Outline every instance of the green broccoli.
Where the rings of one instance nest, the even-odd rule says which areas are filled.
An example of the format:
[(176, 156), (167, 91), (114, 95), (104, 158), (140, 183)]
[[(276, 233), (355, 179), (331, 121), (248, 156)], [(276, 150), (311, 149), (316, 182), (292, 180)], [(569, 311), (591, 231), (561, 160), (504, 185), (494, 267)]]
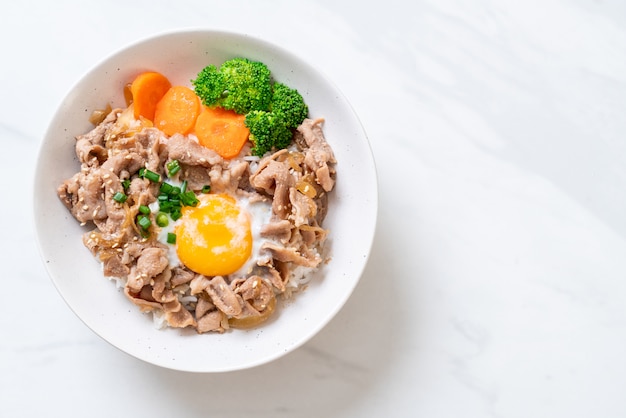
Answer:
[(288, 147), (291, 142), (293, 135), (292, 131), (286, 124), (284, 119), (278, 114), (260, 110), (255, 110), (246, 114), (245, 123), (250, 131), (249, 139), (253, 142), (252, 154), (260, 157), (269, 151), (276, 149), (282, 149)]
[(224, 93), (224, 83), (223, 78), (217, 67), (213, 65), (209, 65), (200, 71), (195, 80), (191, 80), (195, 91), (205, 105), (211, 107), (216, 106)]
[(273, 93), (270, 108), (272, 112), (281, 114), (287, 126), (291, 128), (297, 128), (308, 115), (308, 108), (303, 98), (298, 91), (289, 87), (281, 83), (277, 82), (273, 84)]
[(194, 89), (204, 104), (211, 107), (218, 106), (228, 110), (232, 110), (239, 114), (245, 114), (253, 110), (269, 110), (272, 94), (271, 73), (265, 64), (244, 58), (234, 58), (224, 62), (219, 69), (211, 65), (204, 68), (192, 82)]

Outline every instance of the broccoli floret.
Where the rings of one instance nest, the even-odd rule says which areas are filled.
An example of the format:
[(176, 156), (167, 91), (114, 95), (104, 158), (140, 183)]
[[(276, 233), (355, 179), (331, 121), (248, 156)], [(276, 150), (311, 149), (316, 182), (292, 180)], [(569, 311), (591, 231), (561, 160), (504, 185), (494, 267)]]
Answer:
[(246, 114), (245, 120), (245, 124), (250, 131), (249, 139), (253, 142), (252, 154), (261, 157), (270, 150), (286, 148), (290, 144), (293, 134), (292, 130), (287, 126), (284, 119), (278, 114), (271, 112), (259, 110), (255, 110)]
[(275, 113), (281, 113), (286, 125), (291, 128), (297, 128), (308, 115), (308, 107), (305, 103), (303, 98), (298, 91), (289, 87), (281, 83), (277, 82), (273, 84), (273, 92), (270, 110)]
[(293, 129), (300, 125), (308, 114), (308, 108), (299, 92), (281, 83), (273, 83), (273, 91), (271, 103), (269, 111), (259, 110), (250, 112), (246, 115), (245, 122), (250, 131), (250, 139), (254, 145), (251, 151), (254, 155), (262, 156), (268, 151), (286, 148), (290, 145), (293, 137)]
[(228, 110), (232, 110), (239, 114), (245, 114), (253, 110), (269, 110), (272, 94), (271, 73), (265, 64), (244, 58), (234, 58), (224, 62), (219, 69), (211, 65), (202, 70), (196, 79), (192, 81), (195, 91), (206, 106), (218, 106)]
[(227, 93), (221, 102), (223, 108), (233, 110), (241, 115), (253, 110), (268, 110), (272, 94), (271, 75), (270, 71), (266, 65), (260, 62), (254, 61), (244, 58), (236, 58), (225, 62), (220, 68), (220, 72), (224, 79), (225, 89)]
[(212, 107), (217, 105), (223, 94), (224, 90), (224, 83), (223, 78), (217, 67), (213, 65), (209, 65), (202, 70), (192, 82), (195, 91), (205, 105)]

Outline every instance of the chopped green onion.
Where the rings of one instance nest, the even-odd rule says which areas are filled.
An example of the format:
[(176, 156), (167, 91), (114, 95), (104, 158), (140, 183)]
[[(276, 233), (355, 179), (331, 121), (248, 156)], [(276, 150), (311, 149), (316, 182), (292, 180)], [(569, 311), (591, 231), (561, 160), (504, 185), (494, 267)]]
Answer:
[(125, 191), (130, 187), (130, 185), (131, 181), (128, 179), (124, 180), (121, 183)]
[(161, 183), (161, 186), (159, 186), (159, 194), (163, 195), (168, 196), (172, 194), (179, 194), (176, 191), (177, 188), (180, 192), (179, 188), (168, 183)]
[(192, 191), (191, 191), (181, 194), (181, 203), (185, 206), (196, 206), (199, 202), (195, 195)]
[(156, 183), (160, 182), (161, 178), (160, 174), (157, 173), (147, 169), (145, 167), (141, 167), (138, 172), (138, 176), (141, 178), (145, 178), (151, 181)]
[(168, 176), (170, 176), (170, 177), (174, 175), (179, 172), (181, 168), (179, 163), (178, 160), (172, 160), (166, 164), (166, 167), (168, 172)]
[(121, 192), (116, 192), (112, 199), (119, 203), (124, 203), (127, 199), (127, 195)]
[(137, 219), (137, 223), (142, 229), (146, 230), (150, 227), (152, 223), (149, 217), (140, 215)]
[(161, 175), (148, 169), (144, 170), (144, 178), (146, 178), (151, 181), (157, 183), (161, 181)]
[(165, 183), (165, 182), (160, 185), (160, 193), (162, 193), (164, 195), (169, 195), (173, 189), (175, 187), (168, 183)]
[(167, 243), (171, 244), (175, 244), (176, 242), (176, 234), (171, 232), (167, 234)]
[(199, 202), (194, 192), (188, 189), (188, 180), (183, 180), (180, 187), (164, 182), (159, 187), (160, 192), (158, 198), (159, 206), (159, 210), (170, 215), (171, 219), (175, 221), (182, 216), (181, 210), (182, 206), (196, 206)]
[(202, 191), (202, 193), (206, 194), (210, 192), (211, 188), (211, 186), (209, 185), (204, 185), (201, 191)]
[(166, 213), (170, 213), (174, 206), (170, 201), (165, 201), (163, 202), (159, 202), (159, 210)]
[(168, 217), (165, 213), (161, 212), (156, 216), (156, 224), (160, 227), (164, 227), (168, 226), (169, 222)]
[(140, 205), (138, 209), (140, 213), (146, 215), (150, 214), (151, 211), (149, 207), (144, 205)]
[(180, 209), (175, 209), (170, 212), (170, 217), (175, 221), (179, 219), (182, 215)]

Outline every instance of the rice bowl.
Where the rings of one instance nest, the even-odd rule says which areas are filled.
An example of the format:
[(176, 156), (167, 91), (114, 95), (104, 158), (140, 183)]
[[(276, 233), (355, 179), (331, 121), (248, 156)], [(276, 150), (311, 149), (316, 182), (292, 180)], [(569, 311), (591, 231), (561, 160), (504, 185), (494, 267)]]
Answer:
[[(40, 149), (35, 186), (35, 220), (41, 254), (53, 282), (68, 305), (86, 325), (108, 342), (125, 352), (149, 363), (173, 369), (198, 372), (220, 372), (247, 368), (273, 360), (302, 345), (328, 323), (344, 304), (357, 284), (367, 260), (374, 236), (377, 208), (377, 189), (374, 163), (366, 136), (356, 115), (343, 95), (316, 70), (295, 56), (275, 46), (246, 35), (204, 30), (196, 30), (164, 34), (134, 44), (111, 56), (95, 67), (70, 91), (52, 120)], [(339, 161), (336, 188), (328, 203), (332, 208), (324, 223), (330, 232), (327, 246), (332, 260), (308, 278), (308, 288), (278, 310), (278, 314), (262, 327), (196, 338), (192, 330), (182, 329), (158, 330), (149, 317), (137, 313), (111, 282), (102, 279), (101, 267), (80, 241), (86, 229), (75, 222), (54, 193), (58, 184), (77, 170), (78, 164), (73, 151), (75, 136), (90, 130), (89, 113), (103, 106), (103, 98), (123, 104), (123, 87), (133, 75), (142, 70), (157, 69), (168, 75), (173, 83), (186, 84), (205, 64), (222, 62), (235, 56), (246, 56), (266, 63), (278, 79), (296, 87), (306, 99), (311, 113), (325, 118), (324, 132)]]

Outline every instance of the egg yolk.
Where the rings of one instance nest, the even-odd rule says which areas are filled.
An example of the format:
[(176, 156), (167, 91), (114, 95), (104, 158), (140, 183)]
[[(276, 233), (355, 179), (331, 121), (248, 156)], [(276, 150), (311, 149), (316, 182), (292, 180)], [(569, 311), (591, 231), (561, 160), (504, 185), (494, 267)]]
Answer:
[(197, 273), (207, 276), (227, 275), (233, 273), (243, 266), (251, 254), (252, 244), (251, 224), (248, 214), (240, 209), (235, 199), (225, 194), (206, 194), (199, 197), (200, 203), (195, 207), (183, 207), (180, 222), (176, 229), (177, 254), (181, 262), (191, 270)]

